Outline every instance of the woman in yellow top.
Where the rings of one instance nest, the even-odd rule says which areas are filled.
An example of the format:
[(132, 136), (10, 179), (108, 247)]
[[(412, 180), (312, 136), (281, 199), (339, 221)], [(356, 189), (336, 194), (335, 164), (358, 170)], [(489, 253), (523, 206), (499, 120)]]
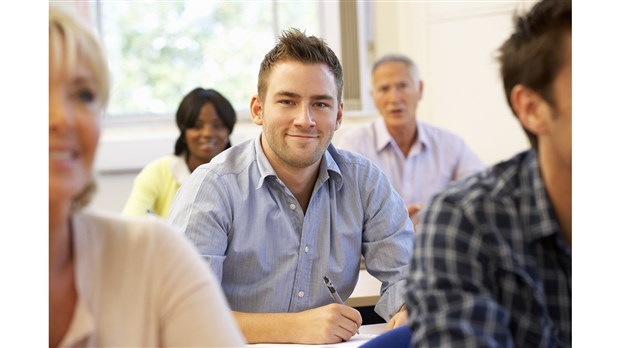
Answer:
[(217, 280), (189, 241), (159, 219), (134, 219), (84, 208), (94, 191), (93, 162), (100, 133), (100, 118), (108, 99), (109, 78), (107, 64), (99, 43), (90, 29), (65, 9), (50, 3), (49, 16), (49, 347), (239, 347), (245, 344)]
[(128, 200), (123, 210), (123, 215), (143, 215), (149, 212), (153, 213), (163, 218), (167, 217), (177, 190), (189, 174), (200, 165), (209, 162), (218, 154), (231, 146), (229, 138), (236, 122), (236, 114), (234, 108), (226, 98), (213, 89), (196, 88), (184, 97), (177, 111), (176, 120), (180, 133), (175, 145), (174, 155), (167, 155), (148, 164), (135, 178), (133, 188)]

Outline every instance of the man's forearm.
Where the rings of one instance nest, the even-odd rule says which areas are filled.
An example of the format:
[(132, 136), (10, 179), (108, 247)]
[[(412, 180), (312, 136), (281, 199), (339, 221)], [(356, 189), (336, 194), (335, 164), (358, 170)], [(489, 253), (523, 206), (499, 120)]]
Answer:
[(248, 343), (289, 343), (293, 342), (288, 335), (292, 331), (291, 328), (295, 321), (293, 317), (294, 313), (250, 313), (238, 312), (232, 311), (235, 319), (245, 338)]
[(336, 304), (328, 305), (296, 313), (255, 313), (233, 312), (235, 318), (248, 343), (288, 343), (317, 344), (336, 343), (349, 340), (359, 328), (362, 322), (360, 312), (346, 305)]

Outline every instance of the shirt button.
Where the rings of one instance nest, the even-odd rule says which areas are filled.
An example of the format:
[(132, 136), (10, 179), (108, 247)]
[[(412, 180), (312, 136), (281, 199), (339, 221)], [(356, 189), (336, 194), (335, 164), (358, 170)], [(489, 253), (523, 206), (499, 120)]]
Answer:
[(305, 294), (304, 291), (299, 291), (298, 293), (298, 297), (302, 298), (302, 296), (303, 298)]
[(290, 204), (289, 206), (291, 210), (295, 210), (296, 208), (295, 204)]
[(309, 250), (309, 247), (307, 246), (305, 246), (304, 250), (307, 254)]

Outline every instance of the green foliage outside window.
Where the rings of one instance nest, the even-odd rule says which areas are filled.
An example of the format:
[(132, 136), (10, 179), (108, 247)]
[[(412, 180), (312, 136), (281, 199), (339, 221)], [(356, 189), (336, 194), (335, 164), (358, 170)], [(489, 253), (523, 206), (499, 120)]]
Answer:
[[(261, 1), (202, 1), (108, 2), (102, 1), (100, 5), (102, 35), (111, 64), (113, 83), (108, 114), (114, 118), (129, 115), (146, 115), (173, 114), (183, 96), (195, 87), (215, 88), (227, 97), (237, 109), (247, 109), (251, 97), (256, 91), (257, 76), (260, 63), (265, 53), (273, 47), (277, 34), (283, 29), (293, 26), (319, 36), (318, 2), (289, 2), (277, 3)], [(276, 30), (274, 23), (280, 23)]]

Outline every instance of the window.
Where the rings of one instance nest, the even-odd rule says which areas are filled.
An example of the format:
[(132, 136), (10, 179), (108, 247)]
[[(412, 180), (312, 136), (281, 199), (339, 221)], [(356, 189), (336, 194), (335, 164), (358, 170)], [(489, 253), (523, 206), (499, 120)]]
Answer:
[[(265, 53), (273, 46), (274, 36), (280, 31), (272, 26), (282, 13), (291, 12), (293, 3), (211, 1), (207, 2), (188, 1), (183, 2), (129, 3), (102, 3), (103, 38), (109, 53), (112, 72), (115, 77), (109, 111), (110, 115), (137, 114), (169, 114), (175, 111), (182, 96), (197, 86), (216, 88), (229, 99), (237, 109), (245, 109), (255, 90), (258, 68)], [(316, 3), (302, 3), (300, 9), (310, 23), (298, 25), (310, 32), (317, 32)]]
[(174, 115), (183, 96), (197, 86), (216, 89), (228, 98), (236, 108), (239, 122), (230, 138), (234, 144), (254, 136), (260, 129), (249, 121), (249, 102), (256, 89), (259, 65), (265, 55), (273, 46), (282, 30), (292, 26), (325, 39), (339, 57), (345, 70), (344, 93), (345, 112), (347, 116), (369, 117), (374, 111), (368, 92), (369, 66), (367, 57), (372, 56), (372, 6), (369, 2), (348, 0), (330, 1), (302, 0), (298, 1), (186, 0), (154, 1), (50, 0), (57, 5), (71, 8), (93, 25), (103, 41), (112, 71), (112, 88), (95, 167), (100, 172), (120, 172), (138, 170), (152, 160), (170, 152), (178, 133), (174, 120)]
[(182, 97), (195, 87), (214, 88), (226, 96), (240, 113), (241, 118), (246, 117), (250, 98), (256, 91), (257, 77), (260, 64), (264, 56), (273, 46), (282, 29), (295, 27), (317, 36), (324, 36), (321, 31), (320, 12), (321, 3), (313, 1), (288, 2), (244, 1), (180, 1), (118, 2), (98, 1), (91, 3), (89, 12), (92, 21), (98, 28), (108, 56), (112, 77), (112, 86), (107, 121), (135, 120), (137, 116), (150, 119), (163, 116), (167, 119), (175, 112)]
[(367, 103), (363, 98), (365, 69), (364, 48), (358, 42), (362, 43), (365, 35), (357, 35), (358, 27), (368, 30), (368, 25), (357, 14), (366, 6), (357, 6), (355, 1), (326, 2), (316, 1), (238, 1), (234, 0), (130, 1), (126, 2), (73, 0), (72, 5), (97, 28), (108, 55), (112, 78), (111, 94), (106, 117), (106, 124), (121, 124), (143, 120), (170, 120), (183, 96), (195, 87), (214, 88), (228, 98), (238, 111), (240, 120), (249, 118), (249, 101), (256, 90), (258, 70), (265, 53), (271, 49), (283, 29), (294, 27), (325, 39), (339, 56), (345, 70), (345, 102), (347, 111), (364, 109)]

